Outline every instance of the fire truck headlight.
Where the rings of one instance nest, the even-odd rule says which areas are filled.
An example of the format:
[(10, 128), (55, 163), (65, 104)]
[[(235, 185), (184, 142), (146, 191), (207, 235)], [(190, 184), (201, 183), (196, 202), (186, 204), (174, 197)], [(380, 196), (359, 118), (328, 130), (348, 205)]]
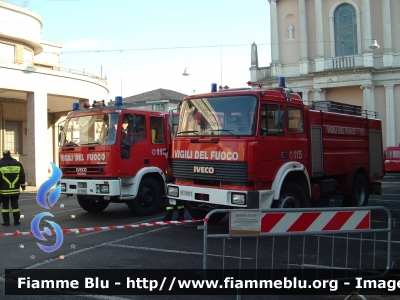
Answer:
[(231, 198), (231, 203), (234, 204), (241, 205), (245, 205), (246, 203), (246, 196), (247, 195), (243, 194), (232, 193)]
[(174, 197), (178, 197), (179, 195), (179, 188), (174, 186), (168, 186), (168, 191), (167, 189), (168, 196)]
[(65, 183), (61, 183), (61, 192), (66, 192), (66, 184)]
[(109, 185), (100, 185), (100, 192), (103, 193), (109, 193)]

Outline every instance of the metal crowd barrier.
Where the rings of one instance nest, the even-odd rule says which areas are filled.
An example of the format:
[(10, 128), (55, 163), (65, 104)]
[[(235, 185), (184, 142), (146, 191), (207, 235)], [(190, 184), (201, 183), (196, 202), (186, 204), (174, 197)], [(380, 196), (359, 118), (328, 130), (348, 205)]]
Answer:
[[(379, 278), (387, 275), (391, 267), (391, 213), (386, 207), (366, 207), (338, 208), (283, 209), (253, 210), (228, 210), (222, 209), (214, 210), (207, 215), (203, 225), (198, 228), (204, 230), (203, 269), (266, 269), (270, 270), (279, 269), (288, 269), (340, 270), (344, 278), (335, 278), (334, 274), (330, 279), (352, 279), (358, 271), (364, 271), (363, 278)], [(221, 213), (228, 214), (230, 219), (229, 232), (220, 226), (210, 226), (209, 222), (213, 215)], [(365, 270), (369, 271), (366, 277)]]

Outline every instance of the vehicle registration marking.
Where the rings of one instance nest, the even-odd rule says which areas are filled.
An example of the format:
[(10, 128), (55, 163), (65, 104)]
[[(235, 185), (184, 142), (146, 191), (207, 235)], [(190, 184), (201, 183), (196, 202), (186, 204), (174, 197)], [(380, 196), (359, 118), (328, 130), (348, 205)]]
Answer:
[(187, 196), (191, 197), (193, 196), (193, 192), (191, 191), (181, 190), (180, 193), (181, 196)]

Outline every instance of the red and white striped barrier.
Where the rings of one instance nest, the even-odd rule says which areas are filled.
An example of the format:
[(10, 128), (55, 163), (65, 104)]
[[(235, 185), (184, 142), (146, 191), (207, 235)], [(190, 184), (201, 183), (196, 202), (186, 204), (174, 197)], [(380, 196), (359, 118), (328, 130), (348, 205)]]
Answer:
[(371, 222), (370, 220), (371, 214), (369, 210), (363, 210), (359, 211), (333, 211), (311, 212), (294, 212), (272, 213), (263, 213), (261, 221), (261, 233), (275, 233), (298, 232), (317, 232), (336, 231), (353, 230), (370, 229)]
[[(191, 223), (196, 223), (203, 222), (203, 220), (183, 220), (181, 221), (162, 221), (142, 223), (129, 225), (112, 226), (100, 227), (83, 228), (69, 229), (62, 229), (62, 233), (76, 233), (96, 231), (102, 231), (122, 229), (138, 228), (149, 227), (161, 226), (172, 225), (177, 225)], [(16, 236), (33, 235), (32, 231), (28, 232), (21, 232), (17, 231), (12, 233), (0, 233), (0, 237), (11, 236)], [(51, 233), (55, 233), (55, 231), (50, 229)], [(45, 233), (45, 230), (40, 232)]]

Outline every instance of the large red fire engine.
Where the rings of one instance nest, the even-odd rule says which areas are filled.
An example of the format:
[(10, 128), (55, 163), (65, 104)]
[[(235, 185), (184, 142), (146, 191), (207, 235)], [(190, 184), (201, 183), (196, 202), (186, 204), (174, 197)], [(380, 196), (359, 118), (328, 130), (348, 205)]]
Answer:
[(168, 123), (169, 113), (137, 109), (124, 105), (121, 97), (116, 97), (115, 106), (105, 106), (104, 101), (95, 103), (91, 107), (87, 104), (83, 105), (85, 109), (80, 109), (79, 103), (74, 103), (74, 110), (69, 113), (65, 122), (63, 130), (60, 134), (59, 165), (63, 175), (61, 181), (61, 193), (69, 195), (76, 195), (80, 206), (85, 210), (91, 212), (99, 212), (105, 209), (111, 202), (126, 203), (131, 211), (138, 215), (145, 215), (154, 213), (160, 208), (165, 191), (165, 173), (167, 162), (165, 152), (169, 147), (171, 139)]
[(183, 200), (190, 214), (196, 219), (201, 219), (213, 208), (242, 208), (263, 209), (273, 207), (285, 208), (318, 206), (320, 200), (329, 197), (339, 197), (346, 205), (357, 206), (367, 205), (370, 190), (380, 191), (379, 180), (383, 175), (381, 122), (375, 114), (366, 117), (360, 107), (328, 101), (315, 102), (313, 106), (305, 106), (300, 96), (284, 86), (284, 78), (281, 78), (280, 87), (275, 89), (263, 89), (259, 87), (232, 90), (224, 89), (217, 91), (214, 83), (212, 93), (184, 97), (182, 104), (176, 135), (172, 142), (171, 157), (172, 171), (176, 181), (167, 185), (167, 195), (171, 204), (178, 200)]

